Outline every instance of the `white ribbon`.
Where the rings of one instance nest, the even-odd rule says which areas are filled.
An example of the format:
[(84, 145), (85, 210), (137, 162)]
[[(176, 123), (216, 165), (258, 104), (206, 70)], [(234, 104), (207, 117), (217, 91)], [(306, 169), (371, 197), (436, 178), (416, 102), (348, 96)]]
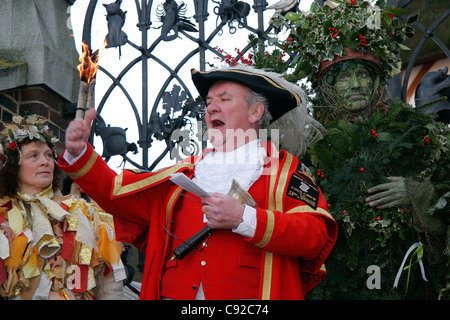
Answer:
[[(419, 242), (412, 244), (411, 246), (407, 251), (405, 255), (401, 265), (399, 269), (395, 279), (393, 288), (397, 288), (399, 280), (404, 269), (404, 266), (407, 259), (411, 252), (420, 246), (422, 244)], [(425, 275), (425, 272), (422, 260), (421, 259), (417, 262), (419, 262), (420, 269), (421, 271), (422, 277), (424, 281), (428, 281)], [(418, 252), (417, 255), (419, 257)]]
[(7, 238), (3, 233), (4, 232), (0, 231), (0, 259), (4, 260), (8, 257), (10, 256), (10, 247), (9, 242)]

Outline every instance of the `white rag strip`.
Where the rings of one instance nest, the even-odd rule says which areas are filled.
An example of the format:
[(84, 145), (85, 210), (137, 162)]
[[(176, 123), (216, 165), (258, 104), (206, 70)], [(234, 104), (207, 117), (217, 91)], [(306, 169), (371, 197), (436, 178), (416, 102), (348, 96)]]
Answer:
[[(401, 265), (399, 269), (395, 279), (393, 288), (397, 288), (399, 280), (404, 269), (404, 266), (407, 259), (411, 252), (420, 246), (422, 244), (419, 242), (412, 244), (411, 246), (407, 251), (405, 255)], [(425, 275), (425, 272), (422, 260), (421, 259), (417, 262), (419, 262), (419, 264), (423, 280), (426, 281), (428, 281)], [(418, 252), (417, 255), (418, 257)]]

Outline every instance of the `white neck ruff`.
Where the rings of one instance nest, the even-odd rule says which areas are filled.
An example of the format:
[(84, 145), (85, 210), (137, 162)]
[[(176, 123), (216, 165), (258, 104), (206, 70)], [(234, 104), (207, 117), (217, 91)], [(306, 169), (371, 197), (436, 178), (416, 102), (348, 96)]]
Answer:
[(234, 150), (228, 152), (214, 151), (207, 154), (197, 165), (195, 169), (195, 174), (192, 180), (207, 192), (217, 192), (227, 194), (231, 187), (232, 181), (234, 178), (247, 192), (254, 182), (258, 180), (262, 173), (265, 158), (267, 154), (265, 149), (261, 145), (259, 140), (253, 140), (248, 143)]

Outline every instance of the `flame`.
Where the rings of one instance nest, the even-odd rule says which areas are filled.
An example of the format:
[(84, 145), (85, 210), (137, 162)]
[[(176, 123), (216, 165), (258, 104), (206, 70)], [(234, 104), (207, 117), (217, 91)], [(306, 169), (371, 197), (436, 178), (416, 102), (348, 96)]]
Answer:
[(82, 53), (79, 59), (80, 64), (76, 67), (79, 71), (81, 80), (89, 84), (95, 77), (99, 66), (98, 63), (103, 52), (107, 44), (106, 39), (105, 40), (102, 47), (92, 55), (88, 47), (83, 41), (82, 46)]

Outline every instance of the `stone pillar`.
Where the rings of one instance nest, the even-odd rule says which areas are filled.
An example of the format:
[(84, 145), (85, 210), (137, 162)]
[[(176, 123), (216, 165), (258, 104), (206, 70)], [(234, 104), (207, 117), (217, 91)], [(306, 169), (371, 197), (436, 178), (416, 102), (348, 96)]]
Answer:
[(9, 123), (14, 115), (21, 115), (26, 112), (39, 114), (49, 119), (54, 134), (64, 141), (64, 130), (67, 125), (67, 120), (63, 118), (62, 113), (64, 105), (76, 102), (79, 88), (79, 76), (76, 67), (78, 63), (78, 56), (68, 23), (70, 17), (69, 6), (75, 1), (63, 0), (2, 0), (0, 14), (0, 121)]

